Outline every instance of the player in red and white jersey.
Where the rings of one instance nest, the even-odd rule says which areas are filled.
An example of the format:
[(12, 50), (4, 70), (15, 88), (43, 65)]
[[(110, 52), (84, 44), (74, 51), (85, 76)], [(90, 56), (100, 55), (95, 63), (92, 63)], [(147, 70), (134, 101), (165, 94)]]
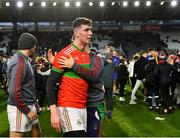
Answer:
[[(90, 62), (89, 54), (84, 51), (86, 46), (90, 44), (92, 36), (92, 23), (89, 19), (82, 17), (76, 19), (73, 23), (73, 31), (74, 41), (65, 48), (58, 53), (55, 57), (52, 69), (51, 68), (51, 73), (48, 79), (46, 89), (47, 89), (48, 99), (50, 105), (51, 117), (51, 124), (59, 133), (62, 127), (64, 135), (69, 137), (72, 136), (85, 136), (86, 129), (87, 125), (87, 121), (86, 104), (88, 95), (87, 91), (88, 87), (88, 83), (74, 72), (72, 69), (68, 69), (64, 68), (58, 63), (58, 59), (62, 56), (67, 57), (70, 55), (74, 58), (77, 63), (84, 67), (89, 68)], [(58, 92), (58, 100), (56, 105), (56, 96), (55, 87), (58, 82), (60, 85)]]

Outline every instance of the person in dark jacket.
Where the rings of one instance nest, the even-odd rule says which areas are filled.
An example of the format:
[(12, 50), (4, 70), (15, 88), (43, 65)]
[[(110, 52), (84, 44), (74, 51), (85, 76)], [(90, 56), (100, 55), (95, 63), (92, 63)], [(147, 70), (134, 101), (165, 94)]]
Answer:
[(112, 118), (113, 104), (113, 75), (115, 67), (114, 68), (114, 63), (112, 58), (112, 54), (110, 53), (106, 53), (106, 63), (104, 68), (103, 69), (103, 73), (101, 77), (101, 79), (104, 83), (105, 91), (106, 107), (106, 109), (107, 113), (106, 113), (108, 118)]
[(180, 107), (180, 71), (179, 73), (180, 69), (180, 55), (178, 55), (175, 61), (174, 65), (178, 71), (178, 72), (174, 74), (175, 79), (176, 83), (174, 95), (174, 98), (173, 96), (174, 100), (176, 100), (176, 104), (179, 109)]
[(159, 110), (159, 95), (157, 82), (154, 72), (154, 70), (156, 66), (156, 62), (154, 57), (152, 56), (150, 56), (149, 59), (148, 63), (145, 67), (146, 76), (144, 85), (147, 89), (148, 102), (149, 108), (151, 111), (153, 108), (153, 99), (155, 99), (156, 106), (156, 110)]
[(35, 53), (36, 45), (37, 47), (37, 42), (36, 38), (32, 35), (28, 33), (23, 33), (20, 37), (18, 41), (18, 46), (19, 50), (15, 53), (9, 62), (7, 71), (9, 92), (8, 104), (7, 106), (8, 118), (10, 126), (10, 137), (22, 137), (24, 132), (28, 132), (31, 131), (32, 135), (32, 137), (36, 137), (40, 136), (40, 127), (38, 119), (37, 111), (35, 106), (37, 97), (35, 82), (35, 78), (32, 66), (30, 63), (30, 59), (29, 57)]
[(144, 80), (145, 82), (145, 73), (144, 68), (147, 63), (146, 56), (147, 56), (147, 52), (146, 51), (142, 51), (141, 54), (141, 58), (140, 56), (139, 60), (136, 61), (134, 67), (135, 76), (137, 77), (136, 83), (132, 91), (131, 95), (131, 99), (129, 104), (135, 104), (137, 103), (133, 100), (137, 99), (135, 97), (135, 95), (138, 89), (143, 82)]
[(3, 88), (3, 84), (2, 86), (3, 82), (3, 76), (2, 73), (3, 75), (2, 70), (3, 62), (2, 61), (2, 57), (0, 55), (0, 87)]
[[(173, 99), (176, 86), (177, 81), (178, 83), (177, 77), (178, 79), (178, 72), (175, 72), (173, 69), (170, 74), (171, 81), (170, 88), (170, 97), (171, 105), (173, 105)], [(172, 54), (168, 55), (168, 57), (167, 62), (172, 65), (178, 70), (178, 63), (176, 62), (175, 61), (177, 57), (175, 54)]]
[(164, 113), (172, 112), (172, 107), (170, 99), (170, 92), (169, 90), (171, 82), (170, 73), (173, 71), (177, 71), (175, 67), (172, 65), (166, 62), (166, 53), (164, 52), (160, 52), (159, 55), (159, 63), (156, 67), (154, 71), (155, 75), (158, 80), (158, 84), (160, 89), (160, 95), (162, 99), (162, 105), (164, 109)]
[(120, 96), (119, 101), (125, 101), (124, 94), (124, 90), (126, 83), (128, 79), (129, 74), (127, 70), (127, 68), (124, 62), (126, 61), (123, 59), (122, 60), (121, 58), (120, 63), (117, 67), (118, 78), (117, 79), (119, 85), (120, 83)]
[(50, 73), (50, 64), (48, 62), (44, 61), (39, 69), (38, 67), (37, 70), (37, 74), (38, 74), (40, 78), (39, 80), (41, 80), (39, 83), (41, 87), (39, 92), (38, 95), (38, 103), (40, 107), (40, 111), (41, 111), (45, 110), (44, 103), (46, 95), (46, 85), (48, 77)]

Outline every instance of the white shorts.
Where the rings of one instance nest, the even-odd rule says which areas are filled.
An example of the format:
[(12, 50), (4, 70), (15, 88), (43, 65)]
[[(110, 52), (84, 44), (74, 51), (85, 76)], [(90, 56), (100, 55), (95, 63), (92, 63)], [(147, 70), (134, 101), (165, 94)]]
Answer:
[[(38, 119), (31, 121), (29, 119), (27, 116), (28, 115), (26, 115), (19, 110), (16, 106), (8, 105), (7, 106), (7, 110), (8, 118), (10, 126), (10, 131), (21, 132), (27, 132), (31, 131), (33, 125), (38, 124), (39, 124), (39, 120)], [(36, 112), (36, 108), (35, 105), (29, 105), (29, 107), (32, 111)]]
[(87, 127), (87, 113), (86, 108), (81, 109), (77, 108), (65, 107), (59, 107), (57, 108), (58, 110), (61, 121), (61, 126), (64, 133), (67, 132), (72, 131), (85, 130), (86, 133)]

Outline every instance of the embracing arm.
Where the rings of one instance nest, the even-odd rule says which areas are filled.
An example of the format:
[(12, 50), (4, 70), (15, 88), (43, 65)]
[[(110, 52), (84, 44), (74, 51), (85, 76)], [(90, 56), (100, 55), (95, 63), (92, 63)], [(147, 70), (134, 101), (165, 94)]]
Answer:
[(73, 68), (72, 66), (73, 71), (75, 71), (79, 75), (88, 81), (93, 81), (91, 82), (97, 81), (98, 77), (99, 79), (99, 75), (100, 75), (104, 65), (103, 64), (103, 63), (100, 57), (96, 56), (95, 59), (94, 64), (91, 64), (91, 68), (89, 69), (81, 66), (81, 65), (74, 63)]
[(62, 67), (68, 68), (72, 68), (73, 70), (74, 71), (80, 76), (86, 80), (89, 81), (93, 82), (97, 80), (102, 70), (104, 65), (102, 60), (101, 57), (96, 56), (94, 60), (94, 62), (95, 63), (91, 64), (91, 68), (90, 69), (83, 67), (79, 64), (78, 65), (70, 55), (69, 58), (61, 57), (61, 59), (59, 59), (59, 65), (60, 63)]

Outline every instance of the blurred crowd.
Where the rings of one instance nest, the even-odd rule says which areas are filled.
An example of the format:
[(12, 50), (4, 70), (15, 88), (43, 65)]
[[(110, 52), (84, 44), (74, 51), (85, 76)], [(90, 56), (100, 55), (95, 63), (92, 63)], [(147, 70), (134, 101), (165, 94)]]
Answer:
[[(162, 49), (158, 50), (156, 49), (150, 48), (146, 51), (141, 51), (135, 54), (130, 58), (129, 58), (114, 47), (110, 46), (105, 46), (103, 55), (98, 53), (97, 49), (91, 47), (91, 51), (93, 51), (100, 56), (107, 59), (108, 61), (103, 70), (102, 81), (104, 82), (105, 92), (106, 107), (107, 115), (110, 119), (112, 117), (113, 109), (113, 102), (116, 102), (113, 97), (118, 96), (120, 102), (124, 102), (127, 98), (124, 93), (126, 89), (125, 85), (128, 84), (132, 87), (132, 91), (130, 99), (129, 104), (138, 104), (137, 92), (140, 87), (144, 97), (144, 101), (147, 102), (148, 108), (151, 110), (155, 109), (156, 111), (166, 113), (174, 111), (174, 106), (180, 107), (180, 52), (176, 50), (169, 50), (169, 51)], [(36, 85), (38, 93), (38, 102), (40, 106), (40, 110), (48, 109), (47, 104), (44, 103), (46, 98), (46, 90), (45, 88), (47, 79), (50, 73), (51, 65), (47, 59), (47, 55), (45, 52), (44, 55), (35, 55), (31, 62), (33, 66), (36, 75)], [(1, 55), (0, 58), (0, 81), (1, 88), (5, 90), (8, 94), (8, 88), (6, 73), (8, 62), (10, 57), (6, 55)], [(58, 89), (58, 83), (57, 86)]]

